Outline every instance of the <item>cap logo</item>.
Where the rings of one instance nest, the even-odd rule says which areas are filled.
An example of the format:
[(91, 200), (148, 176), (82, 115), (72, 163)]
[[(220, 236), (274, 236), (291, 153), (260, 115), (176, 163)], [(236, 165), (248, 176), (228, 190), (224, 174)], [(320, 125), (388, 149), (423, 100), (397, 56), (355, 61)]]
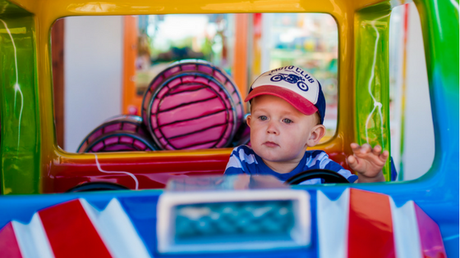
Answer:
[(305, 82), (304, 83), (305, 79), (299, 76), (292, 74), (288, 74), (280, 73), (271, 77), (270, 80), (274, 82), (278, 82), (282, 80), (283, 80), (291, 84), (297, 84), (298, 88), (303, 91), (308, 91), (308, 86)]
[(310, 115), (316, 112), (320, 113), (321, 123), (324, 121), (325, 105), (325, 99), (322, 91), (320, 82), (311, 75), (302, 69), (293, 65), (289, 65), (268, 71), (260, 75), (253, 83), (245, 100), (248, 101), (255, 97), (266, 94), (267, 95), (273, 95), (284, 99), (304, 114)]

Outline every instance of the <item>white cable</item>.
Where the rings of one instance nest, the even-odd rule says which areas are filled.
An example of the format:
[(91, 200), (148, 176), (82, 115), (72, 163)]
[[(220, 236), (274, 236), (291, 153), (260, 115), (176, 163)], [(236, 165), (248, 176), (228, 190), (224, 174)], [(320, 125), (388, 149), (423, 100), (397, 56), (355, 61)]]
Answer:
[(107, 173), (117, 173), (126, 174), (133, 178), (135, 182), (135, 190), (138, 190), (138, 180), (135, 175), (129, 172), (121, 171), (106, 171), (101, 168), (99, 161), (98, 162), (97, 154), (93, 154), (95, 155), (95, 158), (96, 164), (100, 172)]

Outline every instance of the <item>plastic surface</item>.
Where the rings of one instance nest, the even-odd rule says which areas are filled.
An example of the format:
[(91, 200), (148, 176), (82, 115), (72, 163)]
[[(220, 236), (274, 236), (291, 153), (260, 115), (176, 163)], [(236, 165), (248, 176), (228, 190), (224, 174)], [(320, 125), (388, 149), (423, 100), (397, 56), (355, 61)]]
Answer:
[[(110, 257), (307, 257), (395, 257), (411, 242), (419, 241), (423, 244), (405, 253), (409, 257), (447, 257), (438, 226), (433, 221), (416, 203), (408, 202), (412, 209), (392, 205), (394, 199), (387, 195), (350, 188), (343, 188), (338, 199), (326, 195), (323, 191), (282, 189), (245, 190), (234, 192), (216, 190), (162, 193), (149, 191), (139, 192), (128, 191), (96, 195), (84, 194), (55, 195), (43, 196), (32, 206), (19, 208), (24, 201), (31, 204), (35, 196), (21, 197), (10, 196), (0, 200), (0, 205), (15, 202), (11, 207), (21, 211), (21, 217), (14, 214), (0, 214), (0, 240), (10, 239), (12, 246), (0, 246), (1, 253), (27, 253), (47, 257), (52, 253), (56, 257), (78, 257), (83, 256)], [(402, 218), (416, 223), (413, 234), (394, 242), (397, 233), (407, 229), (404, 224), (396, 222)], [(17, 245), (11, 239), (16, 239)]]
[[(24, 95), (23, 116), (19, 119), (17, 104), (20, 96), (19, 91), (11, 91), (14, 81), (3, 84), (3, 89), (11, 94), (3, 94), (2, 115), (8, 126), (2, 127), (2, 136), (9, 138), (10, 144), (6, 140), (2, 146), (3, 160), (1, 190), (3, 194), (40, 193), (63, 192), (80, 183), (97, 180), (108, 176), (107, 171), (125, 171), (139, 175), (148, 175), (139, 182), (139, 188), (163, 187), (169, 175), (207, 174), (221, 174), (225, 168), (231, 149), (200, 150), (191, 152), (113, 153), (98, 156), (98, 165), (95, 161), (95, 156), (90, 154), (78, 155), (62, 151), (55, 143), (55, 132), (52, 105), (52, 92), (49, 30), (54, 21), (61, 17), (76, 15), (120, 15), (184, 13), (194, 13), (245, 12), (329, 12), (338, 20), (339, 25), (349, 28), (353, 22), (345, 18), (348, 13), (374, 3), (373, 1), (362, 1), (353, 3), (329, 1), (318, 3), (307, 3), (299, 5), (297, 1), (286, 1), (280, 6), (259, 2), (249, 5), (245, 2), (233, 1), (223, 3), (205, 2), (197, 4), (182, 1), (162, 2), (151, 2), (143, 0), (132, 1), (128, 4), (120, 0), (101, 3), (88, 2), (76, 3), (71, 0), (59, 1), (38, 1), (20, 0), (13, 3), (2, 1), (5, 8), (2, 17), (7, 17), (11, 14), (20, 14), (21, 24), (9, 23), (9, 28), (22, 30), (27, 27), (31, 31), (37, 31), (23, 49), (18, 49), (19, 56), (27, 54), (27, 62), (18, 62), (19, 68), (27, 63), (30, 67), (20, 70), (21, 78), (30, 78), (29, 81), (19, 84)], [(352, 76), (342, 76), (339, 81), (340, 89), (339, 104), (340, 116), (337, 135), (329, 142), (317, 147), (330, 153), (333, 159), (346, 167), (345, 158), (350, 151), (349, 144), (353, 139), (354, 115), (349, 107), (353, 98), (353, 91), (346, 90), (353, 82)], [(346, 63), (353, 58), (352, 53), (354, 44), (352, 29), (339, 30), (339, 38), (348, 44), (340, 44), (340, 63)], [(11, 44), (1, 44), (4, 49), (1, 54), (9, 56), (5, 63), (5, 75), (14, 76), (14, 52)], [(136, 185), (130, 183), (131, 179), (127, 177), (127, 182), (117, 174), (113, 174), (111, 180), (132, 188)], [(340, 66), (340, 74), (353, 74), (353, 66)], [(8, 34), (1, 34), (6, 43), (11, 41)], [(21, 159), (15, 158), (19, 150)], [(13, 136), (20, 131), (21, 137)], [(194, 164), (187, 164), (191, 159)]]
[[(355, 38), (356, 43), (355, 48), (355, 97), (357, 101), (355, 103), (356, 116), (355, 129), (357, 142), (361, 145), (367, 142), (373, 146), (378, 144), (385, 150), (390, 151), (389, 104), (389, 29), (391, 7), (390, 3), (384, 3), (359, 10), (356, 14), (355, 30), (357, 31)], [(386, 181), (390, 181), (390, 161), (388, 160), (383, 170)]]
[(36, 44), (36, 22), (31, 13), (6, 1), (0, 1), (1, 10), (0, 17), (0, 43), (1, 80), (0, 85), (1, 134), (2, 172), (1, 182), (2, 186), (1, 193), (6, 194), (15, 192), (28, 193), (38, 193), (40, 188), (41, 152), (41, 122), (39, 112), (39, 96), (37, 80), (38, 76), (36, 58), (37, 53)]
[[(132, 15), (141, 14), (247, 12), (251, 13), (270, 12), (326, 12), (334, 16), (339, 26), (339, 116), (337, 134), (332, 140), (318, 147), (331, 154), (332, 158), (342, 163), (350, 152), (349, 143), (357, 140), (384, 143), (388, 140), (385, 96), (384, 92), (388, 70), (371, 64), (386, 65), (388, 47), (381, 40), (387, 37), (386, 18), (378, 19), (379, 14), (387, 15), (392, 6), (403, 2), (369, 0), (347, 1), (300, 1), (293, 0), (252, 2), (233, 0), (223, 2), (207, 0), (197, 2), (178, 0), (169, 1), (117, 0), (102, 2), (77, 2), (73, 0), (51, 1), (24, 0), (10, 1), (1, 0), (0, 53), (2, 74), (0, 97), (1, 121), (1, 177), (0, 216), (1, 228), (13, 219), (26, 223), (30, 221), (33, 213), (46, 207), (82, 196), (98, 207), (105, 206), (111, 198), (117, 197), (131, 219), (150, 252), (154, 252), (155, 242), (154, 236), (156, 200), (161, 191), (132, 191), (78, 194), (34, 195), (6, 196), (13, 194), (63, 192), (80, 183), (105, 178), (132, 188), (163, 187), (169, 178), (197, 174), (222, 174), (231, 149), (111, 154), (101, 155), (65, 153), (56, 146), (53, 111), (49, 29), (57, 18), (76, 15)], [(459, 243), (459, 186), (459, 108), (458, 1), (415, 0), (416, 5), (421, 17), (435, 137), (435, 155), (433, 165), (423, 177), (409, 182), (362, 184), (356, 184), (352, 187), (390, 195), (397, 209), (412, 199), (439, 227), (447, 257), (458, 257)], [(286, 252), (268, 252), (250, 253), (255, 257), (301, 257), (317, 255), (317, 251), (309, 249)], [(315, 189), (319, 189), (329, 198), (334, 199), (341, 195), (346, 186), (307, 186), (312, 196), (316, 196)], [(385, 127), (371, 126), (370, 120), (378, 125), (382, 120)], [(235, 254), (223, 254), (218, 257), (233, 257)], [(318, 239), (312, 239), (312, 246), (318, 245)]]
[(228, 190), (219, 190), (176, 192), (167, 192), (161, 195), (157, 207), (157, 224), (158, 252), (172, 254), (176, 253), (189, 254), (222, 253), (240, 251), (259, 251), (306, 248), (310, 246), (312, 233), (311, 222), (310, 195), (303, 191), (293, 191), (289, 189), (252, 189), (250, 190), (237, 190), (228, 195)]

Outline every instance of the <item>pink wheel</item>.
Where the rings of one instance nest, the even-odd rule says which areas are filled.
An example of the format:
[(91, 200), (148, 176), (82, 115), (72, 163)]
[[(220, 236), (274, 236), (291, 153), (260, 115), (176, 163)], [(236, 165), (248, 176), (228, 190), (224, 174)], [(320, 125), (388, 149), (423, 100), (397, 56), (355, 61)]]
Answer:
[(242, 121), (243, 109), (241, 98), (234, 84), (226, 74), (208, 62), (199, 60), (183, 60), (172, 64), (152, 80), (148, 90), (145, 95), (142, 106), (142, 116), (155, 142), (160, 148), (172, 150), (181, 149), (199, 149), (225, 147), (229, 146)]
[(106, 121), (91, 132), (83, 141), (78, 148), (77, 152), (81, 153), (86, 152), (104, 152), (127, 151), (149, 151), (158, 150), (154, 142), (151, 138), (142, 121), (142, 118), (138, 116), (128, 115), (121, 115), (112, 118)]

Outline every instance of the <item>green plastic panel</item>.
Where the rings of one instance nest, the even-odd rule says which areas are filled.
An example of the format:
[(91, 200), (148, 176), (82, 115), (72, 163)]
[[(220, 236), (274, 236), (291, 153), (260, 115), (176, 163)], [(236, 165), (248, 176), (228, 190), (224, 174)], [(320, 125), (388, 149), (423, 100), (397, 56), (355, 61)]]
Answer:
[(40, 143), (39, 139), (40, 129), (38, 118), (39, 108), (38, 103), (36, 61), (34, 16), (26, 11), (6, 1), (1, 1), (0, 6), (5, 7), (0, 15), (0, 64), (1, 74), (0, 81), (1, 85), (0, 96), (1, 122), (1, 139), (0, 150), (2, 159), (1, 168), (1, 194), (20, 193), (39, 193), (40, 179)]
[[(359, 144), (369, 143), (373, 146), (378, 144), (382, 146), (384, 150), (390, 151), (389, 105), (389, 27), (391, 7), (389, 4), (382, 4), (366, 8), (357, 12), (355, 19), (356, 40), (355, 49), (355, 76), (356, 80), (355, 82), (356, 138)], [(388, 161), (383, 170), (386, 181), (390, 181), (390, 164)]]

